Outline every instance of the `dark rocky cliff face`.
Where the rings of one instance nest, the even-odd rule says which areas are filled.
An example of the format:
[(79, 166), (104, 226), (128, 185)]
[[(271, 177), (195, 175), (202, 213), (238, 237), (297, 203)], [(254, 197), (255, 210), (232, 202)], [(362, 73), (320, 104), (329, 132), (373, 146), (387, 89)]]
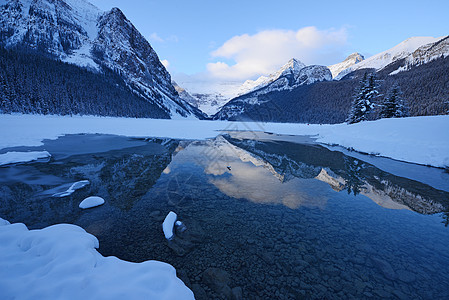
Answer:
[(94, 42), (93, 47), (96, 61), (100, 64), (103, 64), (112, 69), (117, 70), (125, 76), (128, 82), (145, 95), (154, 98), (163, 103), (162, 96), (171, 99), (176, 99), (177, 93), (171, 83), (171, 79), (170, 75), (160, 61), (157, 55), (148, 42), (137, 30), (118, 8), (113, 8), (111, 11), (101, 16), (98, 23), (98, 35)]

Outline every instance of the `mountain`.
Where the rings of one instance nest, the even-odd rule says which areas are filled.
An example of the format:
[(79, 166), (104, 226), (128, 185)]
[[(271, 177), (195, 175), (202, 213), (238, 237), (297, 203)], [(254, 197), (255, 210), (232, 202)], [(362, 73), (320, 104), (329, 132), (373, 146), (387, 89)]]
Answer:
[(344, 70), (349, 68), (358, 63), (364, 60), (364, 57), (359, 53), (352, 53), (352, 54), (348, 56), (345, 60), (339, 63), (329, 66), (328, 67), (332, 73), (332, 77), (335, 78), (338, 74)]
[(280, 78), (282, 76), (286, 76), (289, 74), (297, 74), (302, 69), (307, 66), (299, 60), (292, 58), (276, 72), (268, 76), (269, 77), (263, 76), (259, 77), (256, 81), (250, 80), (245, 81), (239, 89), (239, 95), (243, 95), (266, 86)]
[(427, 37), (411, 37), (392, 48), (370, 57), (341, 71), (336, 77), (334, 78), (338, 80), (342, 78), (346, 75), (354, 71), (362, 69), (374, 69), (377, 71), (381, 70), (391, 64), (400, 60), (405, 59), (413, 53), (419, 48), (425, 45), (431, 44), (441, 40), (441, 38)]
[(420, 47), (412, 53), (399, 62), (396, 70), (390, 73), (390, 75), (393, 75), (403, 71), (411, 69), (413, 66), (425, 64), (436, 59), (440, 58), (444, 58), (449, 56), (449, 36), (448, 36), (433, 43), (427, 44)]
[(197, 108), (199, 107), (198, 100), (189, 94), (185, 89), (181, 87), (173, 80), (172, 79), (172, 84), (177, 92), (178, 92), (179, 97), (183, 100), (189, 103), (193, 106)]
[(187, 91), (191, 97), (180, 96), (194, 106), (200, 109), (208, 115), (215, 115), (229, 100), (262, 88), (272, 83), (281, 77), (285, 77), (289, 74), (298, 74), (300, 70), (307, 66), (300, 61), (293, 58), (274, 73), (268, 76), (262, 76), (255, 80), (246, 80), (243, 84), (239, 81), (208, 82), (197, 78), (191, 78), (188, 76), (176, 75), (179, 76), (176, 80), (182, 87), (182, 89)]
[(179, 87), (187, 92), (192, 98), (188, 97), (184, 98), (181, 94), (181, 98), (182, 98), (208, 115), (213, 115), (225, 104), (231, 99), (238, 96), (238, 91), (242, 83), (241, 81), (222, 81), (218, 82), (213, 80), (208, 80), (202, 76), (189, 75), (183, 74), (174, 74), (174, 79)]
[(329, 69), (324, 66), (315, 65), (307, 66), (295, 59), (292, 59), (280, 69), (268, 77), (262, 77), (252, 83), (247, 81), (245, 86), (250, 92), (239, 96), (226, 103), (218, 113), (213, 116), (213, 118), (223, 120), (232, 119), (244, 113), (248, 109), (258, 106), (266, 101), (264, 97), (270, 93), (285, 91), (289, 91), (304, 85), (310, 85), (316, 82), (327, 81), (332, 80), (332, 75)]
[[(446, 114), (449, 109), (448, 102), (449, 87), (448, 83), (449, 73), (449, 37), (439, 39), (435, 38), (411, 38), (388, 50), (364, 60), (360, 54), (354, 53), (341, 63), (329, 67), (337, 76), (332, 81), (329, 69), (325, 67), (311, 67), (317, 72), (302, 84), (297, 79), (302, 76), (285, 74), (269, 84), (261, 88), (235, 98), (228, 102), (213, 118), (218, 119), (259, 121), (266, 122), (336, 123), (344, 122), (348, 115), (353, 97), (356, 91), (360, 86), (360, 81), (365, 73), (376, 73), (379, 95), (376, 101), (381, 101), (394, 85), (399, 85), (402, 92), (402, 97), (408, 103), (410, 115), (414, 116)], [(310, 66), (299, 70), (303, 74)], [(376, 112), (369, 117), (376, 118)], [(349, 67), (341, 71), (347, 64)], [(327, 77), (325, 69), (329, 72)]]
[(100, 75), (106, 68), (118, 74), (133, 93), (155, 105), (172, 117), (204, 117), (201, 113), (179, 97), (171, 82), (171, 77), (148, 42), (118, 8), (103, 12), (85, 0), (9, 0), (1, 2), (0, 11), (0, 45), (9, 49), (30, 49), (52, 58), (90, 69)]
[(141, 118), (170, 118), (169, 114), (154, 103), (148, 101), (132, 92), (119, 74), (105, 68), (101, 74), (92, 72), (87, 69), (47, 57), (34, 51), (25, 51), (17, 49), (5, 49), (0, 46), (0, 113), (12, 113), (16, 112), (28, 114), (89, 115)]

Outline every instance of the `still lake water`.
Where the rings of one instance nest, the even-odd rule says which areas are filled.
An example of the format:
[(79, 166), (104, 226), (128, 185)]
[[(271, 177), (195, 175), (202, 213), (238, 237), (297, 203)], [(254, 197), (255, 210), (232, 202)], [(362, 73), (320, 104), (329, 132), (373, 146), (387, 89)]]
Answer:
[[(0, 217), (13, 222), (24, 222), (31, 230), (59, 223), (71, 223), (79, 225), (100, 239), (100, 253), (136, 262), (154, 259), (169, 263), (177, 269), (178, 275), (194, 292), (197, 299), (358, 299), (362, 298), (421, 299), (449, 299), (449, 188), (449, 174), (437, 169), (401, 163), (398, 172), (386, 172), (369, 163), (374, 158), (360, 155), (356, 158), (312, 143), (300, 144), (266, 139), (262, 141), (241, 138), (237, 135), (227, 135), (204, 141), (184, 141), (165, 139), (139, 139), (102, 135), (73, 135), (46, 142), (43, 147), (14, 148), (9, 150), (47, 150), (53, 155), (50, 161), (0, 167)], [(174, 211), (188, 229), (178, 233), (173, 241), (166, 241), (160, 226), (169, 211)], [(81, 211), (78, 207), (83, 198), (96, 194), (107, 200), (103, 206)], [(65, 197), (52, 197), (58, 192), (65, 191), (73, 182), (89, 179), (90, 184)], [(397, 174), (407, 174), (407, 168), (412, 173), (428, 174), (423, 181)], [(394, 166), (399, 163), (383, 159), (381, 164)]]

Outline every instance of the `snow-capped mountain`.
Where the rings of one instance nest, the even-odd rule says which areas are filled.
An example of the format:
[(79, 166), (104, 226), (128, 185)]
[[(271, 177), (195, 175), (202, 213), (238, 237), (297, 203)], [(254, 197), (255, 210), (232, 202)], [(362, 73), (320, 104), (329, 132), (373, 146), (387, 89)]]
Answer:
[(405, 59), (413, 53), (419, 48), (425, 45), (431, 44), (441, 40), (441, 38), (427, 37), (411, 37), (392, 48), (370, 57), (349, 67), (349, 68), (342, 70), (338, 75), (334, 77), (337, 81), (346, 75), (354, 71), (362, 69), (370, 68), (374, 69), (378, 71), (384, 68), (392, 63), (400, 60)]
[(173, 80), (172, 79), (172, 84), (177, 92), (180, 98), (189, 103), (193, 106), (197, 108), (199, 107), (198, 102), (197, 104), (197, 99), (190, 95), (185, 89), (181, 87)]
[(415, 51), (406, 58), (408, 62), (413, 65), (419, 65), (433, 60), (441, 57), (445, 57), (449, 56), (449, 36), (447, 36), (433, 43), (422, 46)]
[(183, 74), (174, 74), (174, 80), (181, 89), (186, 91), (192, 98), (181, 95), (179, 96), (208, 115), (213, 115), (225, 104), (231, 99), (238, 96), (237, 92), (242, 83), (241, 81), (222, 81), (218, 82), (213, 80), (208, 80), (201, 76), (194, 76)]
[(410, 69), (414, 66), (422, 65), (439, 58), (444, 58), (449, 56), (449, 36), (448, 36), (433, 43), (427, 44), (420, 47), (412, 53), (406, 57), (399, 67), (395, 70), (390, 73), (390, 75), (396, 74), (402, 71), (405, 71)]
[[(291, 77), (292, 74), (297, 77), (306, 75), (307, 78), (303, 84), (310, 84), (318, 78), (316, 75), (312, 76), (306, 74), (310, 69), (301, 70), (307, 66), (297, 59), (293, 58), (278, 70), (268, 76), (261, 76), (256, 80), (248, 80), (243, 83), (237, 81), (207, 82), (186, 76), (179, 76), (176, 80), (182, 88), (180, 89), (188, 91), (189, 97), (184, 94), (180, 94), (181, 98), (185, 100), (194, 106), (200, 109), (208, 115), (213, 115), (219, 111), (229, 100), (249, 93), (253, 91), (261, 89), (273, 83), (282, 77)], [(277, 89), (287, 88), (288, 84), (283, 81), (277, 83)]]
[(292, 89), (300, 85), (309, 84), (319, 81), (325, 81), (332, 80), (332, 75), (329, 69), (324, 66), (314, 65), (308, 66), (294, 58), (290, 60), (277, 71), (267, 77), (263, 76), (254, 81), (248, 80), (240, 87), (239, 96), (242, 96), (251, 93), (256, 96), (267, 93), (272, 91), (276, 91)]
[(364, 58), (362, 54), (356, 52), (351, 54), (343, 61), (339, 63), (332, 65), (328, 66), (328, 67), (332, 74), (333, 79), (334, 78), (342, 71), (364, 60)]
[(307, 66), (300, 61), (294, 58), (292, 58), (276, 72), (268, 76), (260, 76), (256, 81), (250, 80), (246, 80), (243, 84), (239, 89), (238, 94), (241, 95), (246, 94), (250, 92), (261, 88), (266, 86), (275, 81), (282, 76), (285, 76), (289, 74), (295, 74), (299, 73), (301, 69)]
[(171, 77), (148, 42), (118, 8), (114, 8), (110, 11), (103, 12), (85, 0), (8, 0), (0, 2), (0, 40), (0, 45), (10, 48), (15, 47), (29, 48), (48, 54), (57, 59), (100, 72), (105, 67), (119, 73), (130, 88), (150, 102), (154, 103), (173, 117), (187, 117), (201, 114), (180, 98), (171, 83)]
[[(303, 85), (309, 85), (316, 82), (332, 80), (332, 75), (330, 70), (325, 66), (314, 65), (306, 66), (297, 60), (296, 59), (292, 59), (279, 70), (268, 77), (264, 80), (259, 81), (259, 86), (253, 85), (253, 89), (249, 92), (233, 99), (224, 105), (222, 109), (218, 113), (214, 115), (214, 119), (229, 119), (241, 114), (245, 111), (245, 106), (249, 105), (251, 106), (260, 104), (264, 102), (260, 98), (269, 93), (282, 91), (291, 90)], [(250, 87), (251, 85), (247, 83), (246, 87)]]

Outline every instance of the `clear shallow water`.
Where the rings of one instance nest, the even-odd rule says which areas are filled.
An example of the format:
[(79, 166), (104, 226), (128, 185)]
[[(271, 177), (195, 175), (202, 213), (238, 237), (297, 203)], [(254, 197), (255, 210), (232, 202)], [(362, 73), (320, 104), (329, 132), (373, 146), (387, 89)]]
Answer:
[[(34, 163), (0, 168), (0, 216), (12, 222), (23, 222), (30, 228), (39, 228), (62, 222), (80, 225), (100, 240), (100, 253), (136, 262), (152, 259), (168, 262), (176, 268), (179, 276), (194, 292), (198, 299), (226, 298), (241, 291), (244, 299), (357, 298), (447, 299), (447, 283), (449, 279), (449, 229), (444, 224), (449, 205), (449, 193), (419, 182), (387, 173), (363, 161), (316, 145), (281, 142), (243, 140), (221, 137), (207, 141), (191, 142), (160, 139), (140, 140), (116, 137), (87, 135), (64, 137), (40, 147), (58, 155), (48, 163)], [(175, 211), (187, 227), (185, 233), (179, 233), (173, 241), (166, 242), (160, 224), (170, 210)], [(53, 198), (45, 192), (87, 178), (91, 184), (64, 198)], [(84, 211), (77, 208), (80, 202), (89, 195), (103, 196), (106, 205)], [(439, 182), (448, 182), (449, 174), (437, 172)], [(79, 152), (75, 150), (78, 143), (84, 145)], [(97, 149), (103, 138), (106, 146)]]

